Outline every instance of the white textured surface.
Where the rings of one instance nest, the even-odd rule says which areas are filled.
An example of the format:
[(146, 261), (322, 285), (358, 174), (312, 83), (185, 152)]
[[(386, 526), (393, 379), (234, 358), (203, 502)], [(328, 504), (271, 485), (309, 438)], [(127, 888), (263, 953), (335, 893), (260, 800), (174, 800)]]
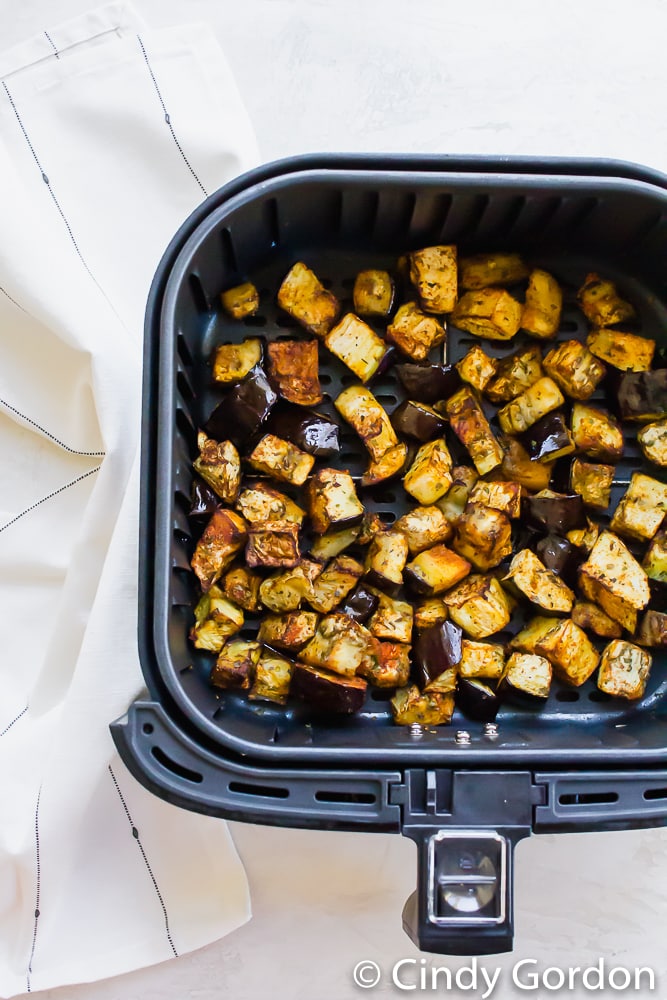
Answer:
[[(137, 9), (154, 25), (205, 19), (225, 47), (256, 128), (264, 159), (316, 150), (407, 151), (604, 155), (632, 159), (667, 170), (664, 112), (667, 72), (664, 54), (667, 6), (659, 0), (629, 4), (615, 0), (480, 1), (467, 5), (438, 0), (242, 0), (136, 0)], [(402, 838), (280, 830), (231, 824), (250, 877), (255, 919), (217, 944), (164, 965), (105, 982), (35, 994), (53, 1000), (212, 1000), (222, 997), (333, 1000), (365, 994), (351, 984), (351, 968), (366, 957), (388, 970), (398, 959), (418, 955), (400, 928), (400, 910), (415, 881), (414, 847)], [(663, 931), (667, 916), (667, 832), (658, 831), (534, 838), (519, 847), (516, 883), (516, 948), (514, 956), (484, 959), (487, 969), (509, 969), (519, 958), (537, 958), (543, 966), (587, 965), (606, 954), (614, 965), (652, 965), (658, 977), (657, 997), (667, 988), (667, 957)], [(91, 0), (1, 0), (3, 48), (91, 5)], [(494, 996), (513, 995), (505, 973)], [(389, 985), (366, 995), (403, 995)], [(582, 989), (564, 992), (574, 997), (591, 995)]]

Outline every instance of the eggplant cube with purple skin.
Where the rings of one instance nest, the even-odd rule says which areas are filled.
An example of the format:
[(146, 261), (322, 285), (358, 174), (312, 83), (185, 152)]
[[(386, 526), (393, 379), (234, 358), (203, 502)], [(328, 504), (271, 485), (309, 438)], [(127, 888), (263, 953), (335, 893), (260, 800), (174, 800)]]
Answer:
[(229, 570), (224, 577), (223, 590), (226, 597), (245, 610), (250, 611), (257, 611), (260, 607), (259, 593), (262, 577), (250, 570), (245, 566), (236, 566)]
[(667, 512), (667, 484), (641, 473), (633, 473), (629, 486), (619, 503), (610, 525), (612, 531), (640, 540), (651, 540), (656, 534), (662, 523)]
[(496, 373), (498, 366), (498, 360), (487, 355), (480, 346), (474, 345), (467, 353), (462, 360), (457, 363), (456, 367), (462, 380), (471, 385), (480, 392), (484, 390)]
[(451, 472), (452, 466), (452, 460), (444, 438), (439, 438), (420, 447), (414, 460), (403, 480), (405, 490), (420, 503), (426, 505), (432, 504), (446, 494), (452, 484)]
[(637, 612), (648, 605), (650, 598), (648, 579), (644, 570), (620, 539), (608, 530), (600, 534), (587, 559), (579, 569), (579, 585), (583, 596), (599, 604), (606, 613), (630, 632), (636, 630)]
[(194, 610), (195, 622), (190, 632), (190, 639), (195, 647), (210, 652), (219, 652), (229, 637), (235, 634), (244, 626), (244, 612), (233, 602), (228, 600), (217, 586), (213, 585), (200, 599)]
[(202, 589), (205, 593), (220, 577), (225, 568), (232, 562), (237, 552), (245, 546), (247, 538), (247, 525), (244, 519), (234, 512), (224, 509), (220, 509), (214, 513), (205, 528), (197, 544), (191, 562), (192, 567), (201, 584)]
[(537, 381), (528, 389), (498, 411), (498, 420), (503, 431), (508, 434), (521, 434), (547, 414), (561, 407), (565, 401), (560, 389), (552, 379), (546, 376)]
[(241, 381), (231, 387), (209, 416), (205, 424), (205, 429), (208, 435), (217, 440), (230, 439), (237, 448), (244, 448), (257, 433), (278, 400), (278, 396), (269, 381), (261, 365), (257, 363)]
[(652, 662), (651, 654), (633, 643), (622, 640), (612, 640), (605, 648), (602, 655), (598, 677), (598, 688), (609, 695), (634, 700), (641, 698), (644, 693)]
[(364, 571), (363, 566), (350, 556), (341, 555), (330, 562), (313, 582), (312, 596), (307, 599), (316, 612), (329, 613), (343, 601), (348, 594), (356, 585)]
[(573, 452), (575, 448), (574, 442), (567, 426), (563, 412), (555, 411), (547, 414), (530, 427), (522, 436), (522, 440), (531, 458), (543, 463), (550, 463)]
[(363, 659), (359, 669), (359, 675), (365, 678), (372, 686), (380, 688), (395, 688), (408, 684), (411, 666), (410, 661), (410, 646), (404, 643), (390, 642), (384, 642), (374, 639), (371, 647)]
[(368, 324), (352, 313), (347, 313), (329, 332), (325, 339), (325, 346), (365, 384), (378, 370), (387, 350), (385, 343)]
[(208, 437), (201, 431), (198, 435), (199, 454), (193, 463), (193, 468), (224, 502), (231, 503), (235, 501), (239, 491), (241, 480), (241, 466), (239, 453), (231, 441), (218, 442)]
[(491, 401), (497, 404), (508, 402), (529, 388), (544, 375), (541, 363), (541, 354), (539, 346), (535, 345), (517, 351), (501, 360), (497, 364), (496, 374), (485, 387), (485, 393)]
[(458, 280), (457, 271), (457, 248), (453, 245), (439, 245), (421, 249), (408, 255), (410, 279), (418, 294), (421, 306), (425, 312), (438, 314), (451, 312), (456, 305)]
[(379, 598), (373, 593), (363, 584), (359, 584), (352, 593), (348, 595), (340, 608), (340, 612), (359, 624), (365, 624), (377, 609), (379, 605)]
[(582, 344), (576, 340), (570, 340), (559, 344), (547, 353), (543, 361), (544, 370), (570, 398), (578, 400), (586, 400), (591, 396), (606, 373), (605, 366)]
[(570, 473), (570, 481), (572, 490), (580, 495), (586, 505), (600, 511), (608, 509), (611, 499), (611, 490), (615, 474), (615, 467), (611, 465), (587, 463), (575, 457), (572, 463)]
[(305, 611), (294, 611), (283, 614), (263, 614), (257, 637), (259, 642), (278, 649), (296, 653), (305, 646), (314, 636), (317, 628), (318, 616), (315, 612)]
[(351, 620), (341, 613), (333, 613), (321, 619), (314, 637), (300, 653), (300, 660), (304, 663), (349, 677), (354, 676), (372, 642), (370, 633), (365, 627)]
[(495, 643), (486, 643), (463, 639), (462, 643), (461, 658), (458, 668), (460, 677), (470, 679), (499, 679), (505, 667), (505, 654), (503, 645)]
[(636, 640), (639, 644), (651, 647), (667, 648), (667, 613), (653, 610), (649, 610), (644, 614), (637, 633)]
[(391, 700), (391, 706), (394, 722), (399, 725), (408, 725), (417, 724), (430, 726), (451, 723), (455, 702), (454, 693), (428, 692), (421, 693), (416, 684), (399, 689)]
[(353, 385), (342, 391), (334, 402), (335, 407), (344, 419), (352, 426), (363, 442), (373, 460), (377, 461), (388, 451), (399, 444), (398, 439), (388, 415), (370, 390), (362, 386)]
[(500, 564), (512, 551), (511, 525), (507, 516), (500, 511), (471, 502), (456, 523), (451, 547), (478, 571), (486, 571)]
[(290, 402), (303, 406), (312, 406), (320, 402), (323, 398), (319, 380), (318, 341), (287, 340), (271, 341), (267, 347), (269, 371), (269, 376), (276, 386), (281, 397)]
[(249, 528), (246, 549), (246, 562), (249, 567), (291, 568), (297, 565), (300, 559), (299, 544), (299, 526), (291, 521), (285, 520), (270, 520), (251, 523)]
[(625, 420), (642, 423), (650, 421), (661, 420), (667, 417), (667, 368), (662, 368), (646, 372), (631, 372), (623, 375), (618, 386), (617, 399), (621, 417)]
[(433, 596), (449, 590), (469, 574), (471, 567), (470, 562), (444, 545), (439, 544), (421, 552), (410, 562), (406, 565), (405, 574), (406, 583), (417, 593), (427, 596)]
[(530, 274), (525, 296), (525, 302), (521, 317), (521, 328), (532, 336), (541, 339), (549, 339), (555, 336), (559, 328), (562, 306), (562, 291), (556, 279), (546, 271), (539, 269), (534, 269)]
[(411, 604), (391, 597), (376, 588), (369, 587), (370, 592), (379, 599), (377, 609), (367, 623), (367, 627), (371, 634), (379, 639), (404, 643), (410, 643), (412, 635), (414, 612)]
[(568, 619), (558, 621), (555, 627), (544, 635), (536, 644), (536, 654), (546, 657), (551, 664), (557, 677), (574, 686), (580, 686), (592, 675), (599, 663), (599, 654), (583, 630)]
[(357, 495), (354, 482), (348, 472), (334, 469), (321, 469), (309, 479), (307, 490), (308, 506), (313, 530), (320, 535), (332, 529), (341, 529), (351, 527), (362, 520), (364, 509)]
[(414, 556), (428, 548), (440, 543), (446, 542), (452, 536), (452, 527), (444, 513), (436, 506), (420, 506), (406, 513), (394, 523), (393, 530), (401, 532), (406, 538), (410, 555)]
[(250, 700), (261, 700), (268, 701), (281, 705), (286, 705), (295, 663), (273, 650), (264, 648), (255, 667), (254, 682), (249, 694)]
[(551, 663), (545, 657), (532, 653), (515, 652), (508, 658), (506, 666), (501, 676), (498, 687), (498, 692), (504, 696), (519, 696), (520, 699), (543, 701), (549, 696), (553, 673)]
[(380, 588), (391, 593), (395, 593), (403, 583), (403, 572), (408, 556), (408, 542), (404, 534), (397, 530), (390, 529), (375, 534), (368, 547), (364, 568), (367, 581), (372, 585)]
[(263, 341), (258, 338), (250, 338), (245, 340), (240, 344), (223, 344), (217, 347), (213, 361), (213, 377), (215, 381), (228, 385), (232, 385), (239, 382), (248, 375), (251, 370), (261, 362), (263, 353)]
[(427, 358), (432, 348), (443, 342), (446, 337), (446, 331), (443, 325), (436, 317), (425, 312), (414, 302), (408, 302), (400, 307), (386, 330), (387, 339), (397, 347), (400, 352), (416, 361), (422, 361)]
[(355, 313), (361, 316), (367, 316), (377, 318), (385, 318), (390, 314), (394, 299), (394, 283), (388, 272), (380, 270), (370, 270), (359, 271), (355, 280), (353, 291), (353, 304)]
[(482, 639), (501, 631), (509, 624), (514, 603), (494, 577), (474, 574), (468, 577), (447, 593), (444, 598), (448, 608), (451, 619), (462, 628), (471, 639)]
[(255, 447), (248, 459), (250, 465), (255, 469), (277, 480), (299, 486), (303, 485), (312, 469), (315, 461), (313, 456), (304, 452), (289, 442), (267, 433)]
[(245, 690), (249, 689), (254, 679), (255, 669), (261, 654), (261, 648), (258, 642), (239, 639), (231, 639), (224, 645), (219, 654), (211, 674), (211, 683), (215, 686), (225, 688), (239, 688)]
[(462, 654), (462, 629), (451, 621), (443, 621), (423, 631), (418, 635), (414, 645), (413, 654), (416, 679), (422, 688), (426, 688), (446, 671), (450, 674), (445, 681), (446, 687), (438, 686), (437, 690), (454, 690), (456, 686), (457, 670)]
[(297, 610), (305, 600), (309, 602), (313, 594), (313, 583), (323, 568), (318, 564), (302, 558), (297, 565), (282, 572), (266, 578), (260, 586), (260, 600), (265, 607), (277, 613), (283, 613)]
[(340, 309), (338, 301), (334, 295), (324, 287), (315, 274), (302, 262), (297, 262), (287, 274), (280, 287), (277, 298), (279, 306), (310, 332), (321, 338), (325, 337), (337, 319)]
[(263, 522), (273, 520), (290, 521), (300, 526), (305, 516), (305, 511), (285, 494), (279, 491), (270, 484), (259, 481), (252, 484), (248, 484), (240, 493), (235, 505), (240, 514), (250, 523)]
[(399, 434), (416, 439), (422, 442), (426, 442), (441, 435), (447, 423), (438, 411), (424, 403), (407, 399), (394, 411), (391, 417), (392, 426)]
[(342, 676), (325, 669), (297, 661), (293, 672), (290, 692), (305, 703), (316, 712), (342, 714), (353, 714), (362, 708), (366, 697), (367, 683), (362, 677), (346, 675)]
[(574, 601), (574, 594), (567, 585), (560, 580), (557, 574), (546, 568), (534, 553), (528, 549), (523, 549), (514, 556), (509, 567), (509, 573), (503, 578), (503, 582), (508, 584), (509, 589), (532, 604), (538, 612), (549, 614), (566, 614), (571, 611)]
[(504, 454), (474, 393), (468, 386), (464, 386), (447, 401), (445, 408), (452, 429), (461, 442), (467, 449), (479, 475), (487, 474), (502, 463)]

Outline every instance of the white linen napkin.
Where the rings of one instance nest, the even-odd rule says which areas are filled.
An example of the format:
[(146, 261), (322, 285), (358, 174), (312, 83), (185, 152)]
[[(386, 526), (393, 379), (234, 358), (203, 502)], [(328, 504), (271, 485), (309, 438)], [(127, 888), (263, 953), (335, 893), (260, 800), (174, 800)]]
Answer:
[(150, 30), (127, 5), (114, 4), (61, 25), (0, 56), (0, 700), (0, 995), (5, 996), (108, 976), (165, 959), (215, 940), (247, 920), (250, 913), (245, 873), (224, 823), (171, 807), (139, 787), (115, 755), (107, 724), (124, 712), (143, 687), (136, 644), (136, 590), (141, 354), (144, 305), (155, 266), (174, 231), (204, 196), (257, 161), (255, 139), (220, 48), (202, 25)]

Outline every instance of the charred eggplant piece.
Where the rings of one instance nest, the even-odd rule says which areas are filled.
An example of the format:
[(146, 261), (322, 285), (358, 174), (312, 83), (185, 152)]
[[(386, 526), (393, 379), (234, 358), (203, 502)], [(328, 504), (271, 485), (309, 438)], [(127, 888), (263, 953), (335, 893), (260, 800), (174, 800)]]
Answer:
[(363, 677), (372, 685), (379, 688), (397, 688), (408, 684), (410, 673), (410, 647), (404, 643), (384, 642), (374, 640), (371, 651), (366, 654), (359, 668), (359, 675)]
[(449, 398), (461, 385), (461, 379), (456, 366), (452, 365), (420, 363), (402, 363), (397, 365), (395, 370), (409, 398), (415, 401), (430, 404), (440, 400)]
[(255, 286), (249, 281), (222, 292), (220, 297), (223, 310), (233, 319), (242, 319), (256, 314), (260, 304), (259, 294)]
[(249, 699), (269, 701), (279, 705), (285, 705), (289, 694), (291, 680), (295, 663), (271, 649), (264, 647), (255, 668), (254, 682), (249, 694)]
[(570, 529), (585, 526), (586, 520), (583, 500), (579, 494), (561, 494), (547, 489), (541, 491), (534, 496), (525, 498), (523, 505), (524, 518), (526, 525), (538, 531), (563, 535)]
[(297, 262), (288, 273), (282, 283), (277, 296), (278, 305), (302, 325), (306, 330), (323, 339), (337, 320), (340, 309), (338, 301), (332, 293), (326, 290), (317, 277), (303, 262)]
[(627, 373), (616, 381), (616, 397), (621, 418), (625, 420), (644, 423), (649, 421), (660, 420), (667, 417), (667, 367), (647, 372)]
[(340, 608), (340, 612), (352, 620), (360, 624), (365, 624), (378, 608), (379, 600), (377, 596), (362, 584), (359, 584), (352, 593), (348, 594)]
[(395, 724), (410, 725), (417, 723), (421, 725), (438, 725), (450, 723), (454, 708), (454, 695), (450, 693), (441, 693), (437, 691), (421, 693), (416, 685), (411, 685), (398, 690), (390, 702)]
[(498, 362), (495, 376), (488, 384), (485, 389), (485, 393), (491, 401), (497, 404), (510, 402), (514, 398), (528, 389), (544, 376), (541, 363), (541, 352), (539, 346), (535, 345), (517, 351)]
[(293, 671), (290, 690), (293, 695), (307, 703), (310, 708), (319, 713), (352, 714), (363, 708), (367, 689), (367, 682), (358, 676), (340, 676), (305, 663), (297, 662)]
[(503, 286), (512, 285), (524, 280), (529, 275), (529, 269), (519, 254), (505, 253), (494, 253), (492, 254), (479, 254), (463, 258), (459, 261), (459, 286), (465, 290), (478, 290), (493, 286)]
[(612, 531), (639, 540), (651, 540), (656, 534), (662, 523), (667, 512), (667, 485), (642, 473), (633, 473), (630, 484), (621, 499), (612, 518), (610, 526)]
[(647, 425), (640, 430), (638, 434), (638, 441), (645, 457), (650, 461), (663, 468), (667, 468), (667, 418)]
[(260, 481), (248, 484), (241, 492), (235, 505), (240, 514), (250, 523), (261, 522), (271, 520), (288, 520), (300, 526), (305, 516), (305, 511), (287, 496), (269, 484)]
[(552, 678), (552, 668), (550, 663), (545, 657), (532, 653), (526, 653), (516, 652), (509, 657), (498, 687), (498, 693), (503, 697), (507, 697), (524, 702), (543, 702), (549, 695)]
[(462, 644), (462, 631), (460, 627), (449, 621), (444, 621), (423, 631), (418, 635), (413, 648), (413, 657), (416, 681), (422, 688), (426, 687), (446, 670), (457, 667), (461, 660)]
[(652, 610), (648, 610), (644, 615), (639, 626), (636, 638), (637, 643), (644, 646), (660, 648), (667, 648), (667, 613)]
[(421, 306), (425, 312), (438, 314), (451, 312), (455, 306), (457, 298), (457, 247), (452, 245), (439, 245), (422, 249), (408, 254), (409, 272), (410, 279), (418, 294)]
[(611, 497), (611, 489), (615, 473), (615, 467), (610, 465), (588, 463), (575, 458), (571, 464), (570, 483), (573, 492), (580, 494), (586, 505), (600, 511), (606, 510), (610, 503)]
[(217, 494), (225, 503), (233, 503), (238, 495), (241, 481), (241, 467), (240, 458), (237, 450), (231, 441), (218, 442), (199, 432), (198, 437), (199, 454), (192, 467), (201, 477)]
[(255, 469), (281, 482), (285, 482), (299, 486), (304, 484), (315, 462), (314, 457), (302, 451), (291, 443), (272, 434), (266, 434), (261, 439), (248, 458), (249, 464)]
[(395, 531), (401, 532), (407, 540), (410, 555), (413, 556), (434, 545), (446, 541), (451, 537), (452, 531), (451, 525), (441, 510), (436, 506), (428, 506), (426, 507), (418, 507), (404, 515), (395, 522), (393, 527)]
[(389, 316), (394, 300), (394, 284), (391, 277), (386, 271), (376, 270), (366, 270), (358, 273), (353, 287), (353, 306), (356, 314), (375, 318), (385, 318)]
[(188, 517), (195, 522), (208, 521), (211, 516), (220, 506), (221, 502), (220, 498), (211, 488), (207, 483), (200, 479), (194, 478), (192, 483), (190, 508), (188, 512)]
[(361, 386), (354, 385), (342, 391), (334, 402), (336, 409), (353, 428), (362, 440), (373, 461), (378, 461), (391, 449), (395, 448), (399, 442), (389, 417), (371, 391)]
[(308, 483), (307, 493), (310, 517), (313, 529), (319, 534), (323, 534), (333, 528), (338, 529), (349, 528), (361, 521), (364, 513), (364, 509), (358, 498), (352, 477), (347, 472), (333, 469), (321, 469), (312, 476)]
[(653, 340), (622, 331), (602, 328), (598, 328), (591, 331), (587, 339), (587, 346), (592, 354), (616, 368), (622, 371), (636, 372), (649, 370), (654, 356), (656, 344)]
[(326, 347), (364, 383), (377, 373), (387, 349), (386, 344), (365, 322), (352, 313), (348, 313), (328, 333), (325, 340)]
[(313, 592), (309, 600), (310, 605), (317, 611), (323, 613), (328, 613), (334, 610), (346, 596), (356, 585), (363, 573), (363, 566), (355, 560), (348, 556), (342, 555), (331, 561), (313, 583)]
[(621, 298), (618, 293), (615, 284), (611, 281), (602, 279), (595, 273), (591, 273), (586, 276), (584, 284), (579, 290), (577, 296), (579, 304), (587, 319), (596, 327), (603, 327), (616, 324), (634, 317), (635, 311), (632, 305)]
[(433, 347), (443, 342), (446, 335), (445, 327), (432, 315), (426, 313), (414, 302), (409, 302), (400, 307), (386, 331), (387, 339), (398, 348), (400, 352), (416, 361), (421, 361), (425, 360)]
[(511, 519), (519, 518), (521, 513), (521, 488), (520, 483), (500, 481), (484, 481), (480, 480), (474, 486), (469, 497), (469, 503), (484, 506), (501, 512)]
[(468, 352), (462, 360), (457, 363), (456, 367), (463, 381), (471, 385), (480, 392), (484, 390), (498, 369), (498, 360), (490, 357), (479, 346), (475, 345)]
[(279, 614), (297, 610), (301, 605), (303, 601), (309, 601), (313, 595), (313, 582), (321, 570), (319, 564), (311, 563), (307, 560), (301, 560), (297, 565), (266, 578), (260, 586), (260, 600), (265, 607)]
[(489, 685), (479, 680), (474, 679), (460, 678), (458, 684), (456, 703), (467, 717), (475, 721), (486, 722), (492, 722), (496, 717), (501, 704), (498, 696)]
[(378, 599), (378, 608), (368, 622), (368, 628), (372, 635), (377, 638), (395, 642), (409, 643), (411, 640), (413, 624), (413, 608), (411, 604), (393, 598), (374, 588), (369, 588)]
[(536, 644), (536, 654), (546, 657), (552, 665), (555, 675), (561, 680), (574, 686), (581, 686), (592, 674), (599, 664), (599, 654), (583, 630), (570, 619), (558, 620), (553, 629), (546, 632)]
[(500, 564), (512, 551), (512, 534), (510, 522), (507, 516), (498, 510), (469, 502), (463, 514), (456, 523), (451, 547), (478, 571), (486, 571)]
[(268, 372), (270, 380), (274, 383), (280, 396), (289, 402), (303, 406), (314, 406), (323, 399), (319, 378), (318, 341), (288, 340), (271, 341), (267, 346), (268, 360)]
[(502, 430), (508, 434), (521, 434), (547, 414), (561, 407), (565, 401), (556, 383), (546, 376), (535, 382), (532, 386), (503, 407), (498, 412), (498, 419)]
[(620, 638), (622, 634), (622, 629), (619, 623), (610, 618), (602, 609), (592, 602), (577, 600), (572, 608), (571, 617), (575, 624), (581, 628), (591, 631), (602, 638)]
[(451, 321), (457, 328), (473, 335), (492, 340), (506, 341), (514, 337), (520, 328), (522, 305), (504, 289), (495, 287), (466, 292), (458, 301), (451, 315)]
[(204, 428), (209, 436), (217, 440), (230, 439), (237, 448), (243, 449), (250, 439), (259, 431), (278, 399), (278, 395), (270, 384), (262, 367), (258, 364), (253, 367), (243, 381), (232, 387), (221, 402), (217, 405), (209, 417)]
[(439, 436), (446, 426), (446, 422), (438, 412), (427, 405), (416, 401), (406, 400), (395, 410), (391, 417), (391, 424), (397, 433), (425, 442)]
[(374, 486), (400, 475), (405, 469), (409, 456), (409, 451), (407, 445), (400, 443), (383, 454), (381, 458), (370, 461), (362, 476), (361, 483), (362, 487)]
[(479, 475), (484, 475), (500, 465), (503, 459), (503, 452), (491, 429), (488, 421), (473, 391), (465, 385), (446, 402), (446, 411), (453, 431), (468, 451)]
[(559, 535), (551, 533), (539, 539), (534, 543), (534, 551), (545, 567), (554, 573), (570, 586), (575, 586), (577, 575), (577, 571), (583, 560), (582, 556), (570, 542)]
[(570, 398), (577, 400), (586, 400), (591, 396), (606, 373), (605, 366), (582, 344), (575, 339), (560, 343), (547, 353), (543, 361), (544, 370)]
[(291, 568), (297, 565), (300, 559), (299, 544), (299, 528), (297, 524), (287, 520), (270, 520), (251, 523), (249, 529), (245, 555), (246, 563), (249, 567)]
[(552, 462), (571, 453), (576, 449), (562, 412), (557, 411), (548, 414), (539, 420), (527, 431), (522, 435), (522, 441), (528, 453), (532, 459), (542, 462)]
[(471, 575), (445, 594), (444, 600), (448, 608), (451, 619), (462, 628), (471, 639), (483, 639), (502, 630), (509, 624), (513, 602), (493, 576)]
[(415, 606), (414, 615), (414, 626), (416, 630), (421, 631), (448, 620), (448, 611), (446, 606), (441, 598), (430, 598), (419, 603)]
[(622, 457), (624, 444), (622, 432), (616, 420), (606, 411), (579, 403), (573, 406), (571, 422), (572, 436), (577, 449), (591, 457), (610, 462), (618, 461)]
[(372, 644), (370, 632), (363, 626), (351, 620), (339, 612), (335, 612), (326, 616), (320, 620), (314, 637), (300, 653), (300, 660), (304, 663), (340, 674), (349, 678), (354, 676), (364, 656)]
[(316, 613), (307, 611), (293, 611), (282, 615), (274, 614), (264, 614), (259, 627), (257, 638), (259, 642), (278, 649), (296, 653), (301, 649), (314, 637), (317, 627), (318, 617)]
[(653, 658), (647, 651), (632, 643), (622, 640), (612, 640), (604, 649), (600, 663), (597, 685), (600, 690), (612, 696), (625, 698), (629, 700), (637, 700), (643, 697)]
[(216, 350), (213, 362), (213, 378), (218, 382), (229, 385), (237, 383), (246, 377), (254, 367), (261, 364), (263, 353), (263, 341), (259, 338), (250, 338), (245, 340), (240, 344), (222, 344)]
[(244, 519), (230, 510), (220, 509), (213, 514), (196, 546), (191, 562), (192, 567), (200, 583), (204, 594), (219, 579), (223, 571), (232, 561), (236, 553), (245, 546), (247, 538), (247, 525)]
[(525, 598), (541, 614), (566, 614), (571, 611), (574, 600), (574, 594), (566, 584), (562, 582), (554, 572), (546, 568), (532, 551), (525, 549), (515, 555), (510, 565), (509, 572), (502, 580), (515, 596)]
[(232, 602), (228, 600), (217, 586), (213, 585), (201, 598), (194, 609), (195, 622), (190, 632), (189, 637), (195, 647), (210, 652), (219, 652), (229, 637), (235, 634), (243, 627), (244, 621), (243, 611)]
[(558, 283), (549, 273), (540, 269), (534, 269), (530, 275), (521, 317), (521, 328), (531, 335), (540, 339), (549, 339), (555, 336), (559, 328), (562, 306), (562, 292)]
[(215, 687), (249, 689), (254, 679), (255, 669), (261, 654), (261, 647), (257, 642), (240, 639), (231, 639), (225, 643), (219, 654), (211, 674), (211, 682)]
[(258, 574), (253, 573), (244, 566), (237, 566), (229, 571), (224, 577), (223, 590), (226, 597), (240, 607), (247, 611), (257, 611), (260, 607), (259, 592), (262, 579)]
[(429, 596), (433, 596), (448, 590), (467, 576), (471, 568), (470, 562), (442, 544), (433, 547), (422, 552), (406, 565), (405, 572), (405, 580), (412, 590), (417, 593)]
[(303, 451), (318, 457), (328, 457), (338, 453), (340, 449), (338, 424), (328, 417), (314, 411), (288, 404), (279, 404), (272, 412), (266, 424), (266, 431), (294, 444)]
[(402, 584), (403, 580), (403, 572), (408, 556), (408, 543), (406, 537), (400, 531), (392, 530), (387, 530), (375, 534), (368, 548), (365, 564), (365, 572), (366, 578), (371, 585), (379, 588), (392, 595), (396, 593)]
[(579, 583), (582, 595), (600, 605), (606, 613), (630, 632), (636, 630), (637, 612), (648, 606), (650, 595), (647, 575), (620, 539), (609, 531), (604, 531), (600, 535), (586, 561), (581, 567), (579, 573)]

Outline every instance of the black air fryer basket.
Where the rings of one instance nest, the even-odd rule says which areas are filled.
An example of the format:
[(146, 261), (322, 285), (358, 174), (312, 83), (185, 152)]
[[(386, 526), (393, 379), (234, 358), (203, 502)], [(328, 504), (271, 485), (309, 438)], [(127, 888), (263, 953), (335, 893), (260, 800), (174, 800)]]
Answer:
[[(142, 466), (139, 640), (142, 667), (149, 694), (111, 727), (117, 747), (129, 769), (150, 791), (185, 808), (227, 818), (285, 826), (403, 833), (418, 844), (418, 887), (402, 913), (405, 929), (422, 950), (453, 954), (495, 953), (512, 949), (513, 845), (533, 832), (625, 829), (667, 822), (667, 662), (657, 650), (646, 696), (637, 704), (608, 699), (590, 682), (578, 689), (555, 686), (542, 711), (503, 706), (496, 734), (455, 714), (452, 725), (419, 732), (392, 724), (383, 692), (370, 692), (363, 712), (339, 720), (317, 721), (296, 702), (284, 708), (217, 691), (210, 684), (211, 655), (194, 650), (187, 638), (197, 594), (189, 563), (194, 544), (187, 515), (197, 428), (212, 406), (209, 358), (215, 344), (261, 333), (268, 337), (289, 334), (288, 318), (275, 307), (275, 291), (293, 262), (303, 258), (342, 300), (350, 298), (351, 279), (361, 267), (390, 267), (404, 251), (438, 243), (457, 243), (462, 252), (515, 250), (553, 271), (566, 289), (561, 339), (583, 334), (583, 316), (574, 307), (574, 291), (589, 270), (611, 277), (639, 310), (642, 332), (664, 344), (667, 327), (667, 178), (642, 168), (615, 162), (382, 157), (317, 157), (279, 162), (241, 177), (208, 199), (183, 226), (164, 255), (151, 289), (146, 318)], [(260, 314), (242, 323), (225, 319), (218, 307), (220, 291), (250, 277), (262, 291)], [(402, 513), (402, 488), (389, 485), (375, 491), (374, 508), (390, 519)], [(635, 442), (629, 440), (614, 489), (612, 508), (642, 459)], [(358, 473), (366, 462), (354, 433), (344, 431), (340, 465)], [(321, 364), (323, 388), (333, 399), (345, 383), (346, 369), (333, 358)], [(392, 372), (373, 380), (372, 390), (390, 411), (402, 397)], [(459, 360), (471, 342), (453, 333), (446, 346), (448, 360)]]

